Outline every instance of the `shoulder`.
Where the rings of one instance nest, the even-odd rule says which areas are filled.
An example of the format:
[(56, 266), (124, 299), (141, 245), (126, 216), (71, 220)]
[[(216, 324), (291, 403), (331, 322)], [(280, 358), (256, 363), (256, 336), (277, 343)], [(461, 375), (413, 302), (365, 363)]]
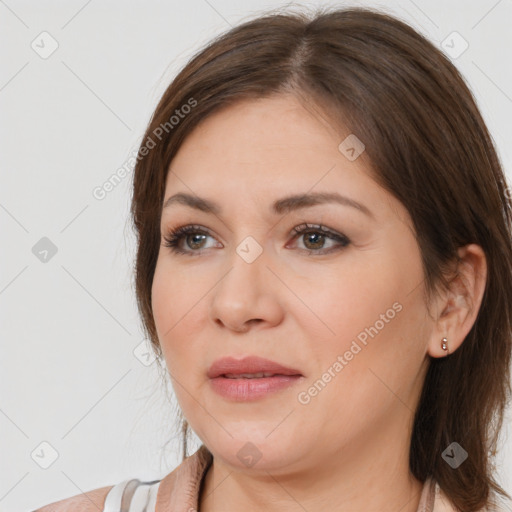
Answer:
[[(495, 494), (491, 494), (489, 506), (479, 510), (478, 512), (512, 512), (512, 502)], [(437, 483), (435, 485), (435, 495), (436, 495), (434, 512), (457, 512), (457, 510), (451, 503), (449, 499)]]
[(104, 507), (104, 503), (107, 495), (113, 486), (108, 486), (81, 493), (76, 495), (56, 502), (51, 503), (35, 510), (34, 512), (95, 512), (102, 511)]

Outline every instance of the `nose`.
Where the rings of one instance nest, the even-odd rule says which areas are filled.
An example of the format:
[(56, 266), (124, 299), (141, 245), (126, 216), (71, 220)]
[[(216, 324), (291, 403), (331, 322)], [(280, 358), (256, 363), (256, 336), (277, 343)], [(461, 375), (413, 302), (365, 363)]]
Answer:
[(230, 269), (223, 276), (211, 292), (210, 315), (211, 319), (220, 326), (235, 332), (248, 332), (254, 325), (259, 329), (276, 326), (282, 321), (284, 314), (283, 304), (281, 295), (284, 291), (283, 286), (276, 277), (274, 269), (270, 269), (268, 265), (269, 261), (263, 253), (250, 264), (234, 252)]

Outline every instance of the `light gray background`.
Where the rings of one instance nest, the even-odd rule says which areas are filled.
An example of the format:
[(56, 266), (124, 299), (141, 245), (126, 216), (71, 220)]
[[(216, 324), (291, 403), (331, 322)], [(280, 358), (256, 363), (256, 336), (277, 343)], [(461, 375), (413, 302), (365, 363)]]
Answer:
[[(25, 511), (95, 488), (112, 485), (126, 478), (160, 479), (181, 460), (173, 406), (167, 402), (154, 364), (148, 364), (131, 284), (134, 241), (129, 222), (131, 173), (101, 201), (91, 193), (127, 161), (136, 149), (154, 107), (174, 74), (198, 48), (217, 34), (260, 11), (286, 4), (259, 0), (123, 1), (78, 0), (48, 1), (0, 0), (0, 120), (1, 173), (0, 178), (0, 222), (2, 236), (0, 274), (1, 347), (0, 362), (0, 511)], [(469, 43), (468, 50), (453, 60), (470, 84), (493, 136), (507, 172), (511, 173), (512, 109), (511, 35), (512, 1), (487, 0), (476, 2), (406, 0), (390, 2), (331, 2), (338, 5), (376, 5), (406, 20), (439, 46), (455, 30)], [(508, 492), (512, 492), (512, 448), (509, 410), (506, 444), (500, 456), (499, 480)], [(58, 250), (43, 263), (32, 251), (35, 245), (46, 236)], [(51, 463), (54, 449), (59, 457), (45, 470), (41, 466)], [(52, 44), (59, 44), (55, 52), (47, 57)], [(199, 446), (195, 437), (189, 453)], [(301, 6), (326, 5), (309, 1)]]

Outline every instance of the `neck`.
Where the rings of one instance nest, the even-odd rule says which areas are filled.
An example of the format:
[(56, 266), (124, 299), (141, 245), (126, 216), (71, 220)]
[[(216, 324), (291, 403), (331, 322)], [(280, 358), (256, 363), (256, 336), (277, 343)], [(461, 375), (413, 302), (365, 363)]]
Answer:
[[(363, 432), (359, 438), (338, 451), (326, 450), (327, 456), (321, 456), (306, 468), (287, 471), (281, 467), (274, 471), (270, 469), (256, 472), (244, 471), (226, 464), (215, 456), (205, 477), (199, 500), (199, 512), (215, 512), (221, 510), (243, 510), (249, 512), (261, 511), (276, 512), (295, 510), (299, 511), (318, 512), (328, 510), (340, 512), (358, 510), (386, 512), (417, 512), (423, 484), (412, 476), (409, 470), (409, 447), (410, 439), (406, 436), (397, 435), (397, 424), (386, 427), (372, 425), (372, 431), (379, 434), (371, 439)], [(402, 424), (398, 430), (403, 432), (406, 425)]]

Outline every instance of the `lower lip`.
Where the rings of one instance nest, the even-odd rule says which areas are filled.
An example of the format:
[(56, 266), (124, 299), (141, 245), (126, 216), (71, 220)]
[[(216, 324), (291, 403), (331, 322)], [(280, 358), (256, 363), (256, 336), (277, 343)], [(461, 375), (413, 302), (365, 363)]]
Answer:
[(228, 378), (220, 376), (210, 380), (213, 390), (223, 397), (237, 401), (247, 401), (259, 399), (273, 392), (277, 392), (295, 384), (303, 376), (297, 375), (277, 375), (272, 377), (252, 378)]

